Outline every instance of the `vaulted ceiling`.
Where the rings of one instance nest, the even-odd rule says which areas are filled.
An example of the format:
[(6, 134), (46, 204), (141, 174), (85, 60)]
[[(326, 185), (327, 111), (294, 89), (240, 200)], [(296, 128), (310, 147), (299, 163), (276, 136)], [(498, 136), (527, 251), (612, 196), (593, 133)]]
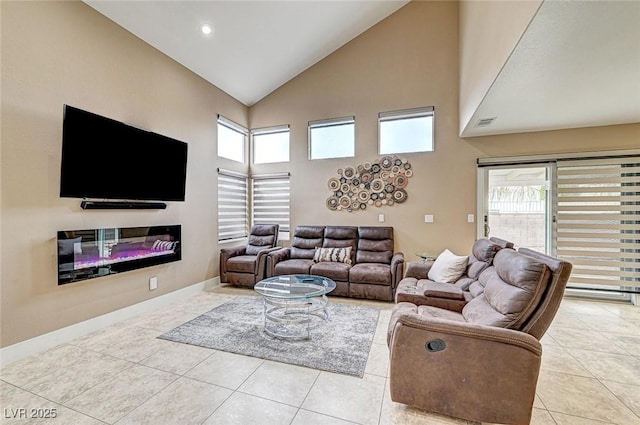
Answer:
[[(542, 4), (469, 122), (461, 131), (464, 137), (640, 122), (640, 1), (567, 1), (545, 0)], [(83, 0), (89, 5), (129, 31), (248, 106), (252, 105), (297, 75), (408, 3), (407, 1), (121, 1)], [(214, 32), (206, 36), (199, 30), (202, 24), (209, 24)], [(478, 120), (495, 118), (489, 126), (477, 126)]]

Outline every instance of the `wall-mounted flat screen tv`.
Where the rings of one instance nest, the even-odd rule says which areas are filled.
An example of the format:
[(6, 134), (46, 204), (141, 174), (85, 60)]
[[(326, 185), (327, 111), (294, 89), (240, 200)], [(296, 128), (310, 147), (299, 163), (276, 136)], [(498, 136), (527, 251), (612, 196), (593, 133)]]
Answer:
[(187, 160), (187, 143), (142, 129), (68, 105), (64, 104), (60, 196), (67, 198), (82, 198), (157, 201), (185, 201), (185, 195)]

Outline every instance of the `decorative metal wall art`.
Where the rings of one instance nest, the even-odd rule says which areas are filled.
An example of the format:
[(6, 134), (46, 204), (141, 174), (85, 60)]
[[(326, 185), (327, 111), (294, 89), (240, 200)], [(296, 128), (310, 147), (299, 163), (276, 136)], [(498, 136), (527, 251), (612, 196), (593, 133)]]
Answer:
[(326, 199), (326, 206), (331, 210), (335, 210), (351, 212), (355, 210), (364, 210), (369, 206), (381, 207), (385, 205), (389, 206), (406, 201), (408, 180), (414, 174), (408, 159), (395, 156), (385, 156), (371, 163), (367, 162), (356, 166), (349, 166), (337, 169), (337, 177), (331, 177), (328, 181), (328, 188), (333, 194)]

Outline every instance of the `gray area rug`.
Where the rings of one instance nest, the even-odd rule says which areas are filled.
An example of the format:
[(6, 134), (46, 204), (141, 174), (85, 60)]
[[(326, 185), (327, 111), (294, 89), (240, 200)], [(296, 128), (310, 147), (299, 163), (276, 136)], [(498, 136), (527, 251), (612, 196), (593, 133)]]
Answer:
[(296, 365), (359, 377), (363, 376), (378, 320), (379, 310), (365, 307), (329, 303), (330, 320), (311, 330), (311, 340), (288, 341), (270, 337), (263, 332), (263, 308), (262, 297), (252, 296), (238, 296), (238, 297), (207, 312), (159, 336), (157, 338)]

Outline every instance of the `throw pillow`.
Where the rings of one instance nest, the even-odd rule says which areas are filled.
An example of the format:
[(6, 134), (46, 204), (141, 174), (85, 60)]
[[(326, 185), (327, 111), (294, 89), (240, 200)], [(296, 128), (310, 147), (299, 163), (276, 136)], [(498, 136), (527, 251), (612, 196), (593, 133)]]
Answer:
[(345, 263), (351, 265), (351, 257), (352, 247), (345, 247), (343, 248), (316, 248), (313, 260), (317, 263), (318, 262), (340, 262)]
[(434, 263), (431, 267), (428, 273), (428, 278), (434, 282), (453, 283), (463, 275), (466, 269), (469, 256), (459, 256), (454, 254), (446, 248), (436, 259)]

